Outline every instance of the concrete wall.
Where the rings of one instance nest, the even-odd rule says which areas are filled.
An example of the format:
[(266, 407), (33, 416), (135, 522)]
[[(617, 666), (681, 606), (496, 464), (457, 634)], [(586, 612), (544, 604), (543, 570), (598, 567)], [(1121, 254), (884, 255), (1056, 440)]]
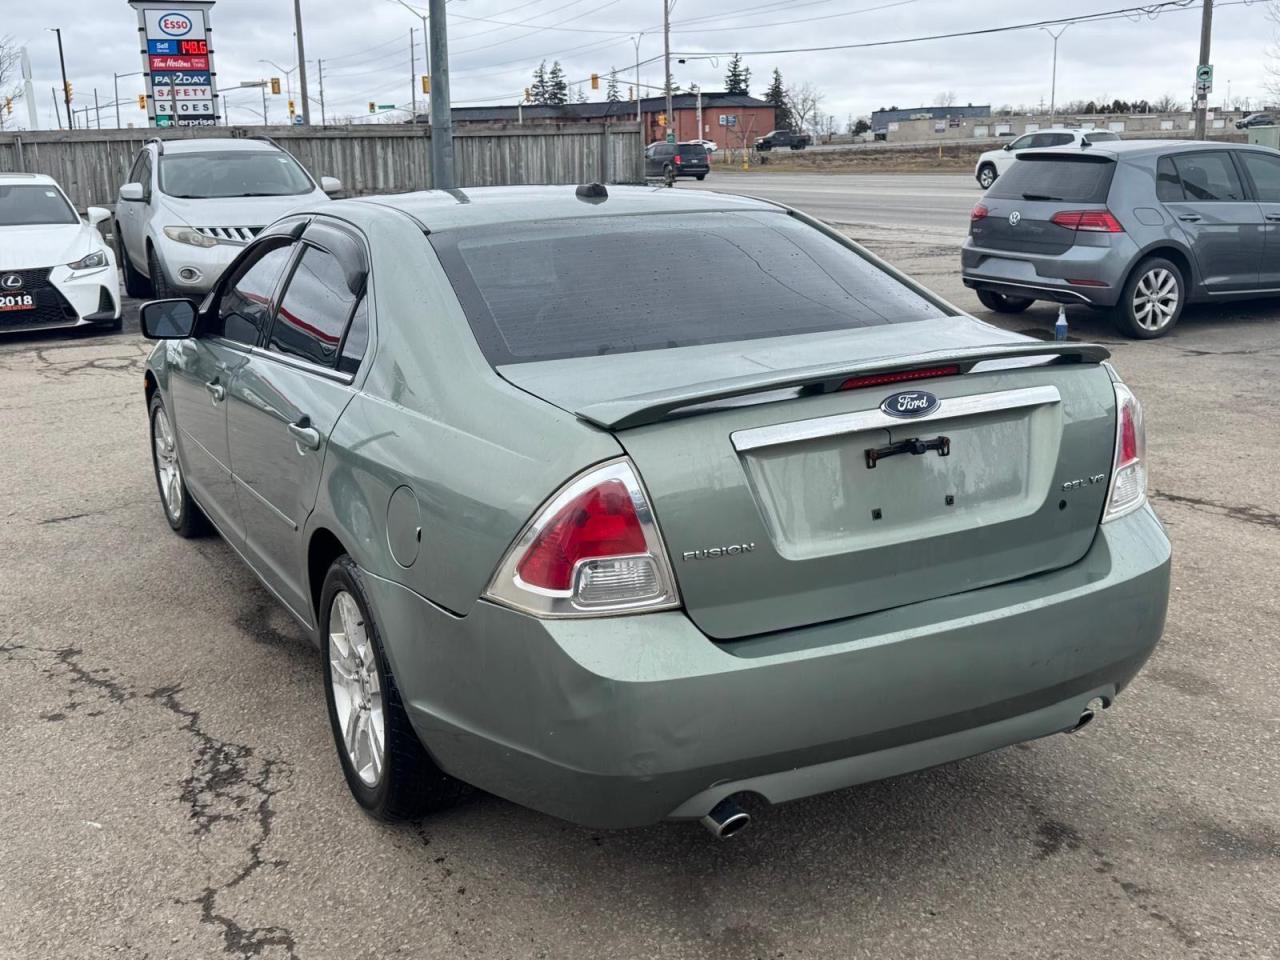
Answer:
[[(113, 203), (140, 146), (149, 138), (174, 139), (268, 135), (300, 161), (314, 176), (332, 175), (342, 180), (346, 196), (414, 191), (431, 187), (428, 128), (407, 125), (363, 126), (344, 128), (302, 128), (298, 127), (188, 128), (173, 132), (144, 129), (0, 133), (0, 171), (45, 173), (58, 180), (78, 208)], [(565, 184), (595, 181), (627, 183), (641, 181), (641, 145), (636, 123), (600, 124), (476, 125), (454, 130), (455, 170), (460, 187), (517, 184)]]
[[(1192, 114), (1187, 112), (1160, 114), (1110, 114), (1057, 116), (1051, 124), (1048, 116), (998, 116), (952, 120), (921, 119), (900, 121), (888, 126), (886, 139), (890, 142), (913, 143), (984, 139), (1010, 139), (1028, 132), (1053, 126), (1112, 129), (1124, 135), (1186, 135), (1193, 127)], [(1234, 123), (1243, 113), (1217, 111), (1208, 126), (1210, 135), (1223, 135), (1235, 132)]]

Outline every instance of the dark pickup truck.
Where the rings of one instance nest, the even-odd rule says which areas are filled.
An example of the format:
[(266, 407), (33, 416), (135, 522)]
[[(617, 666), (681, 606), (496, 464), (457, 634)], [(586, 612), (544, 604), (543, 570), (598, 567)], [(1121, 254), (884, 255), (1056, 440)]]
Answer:
[(775, 130), (756, 140), (755, 145), (758, 150), (767, 151), (776, 148), (788, 147), (793, 150), (802, 150), (813, 142), (809, 135), (786, 130)]

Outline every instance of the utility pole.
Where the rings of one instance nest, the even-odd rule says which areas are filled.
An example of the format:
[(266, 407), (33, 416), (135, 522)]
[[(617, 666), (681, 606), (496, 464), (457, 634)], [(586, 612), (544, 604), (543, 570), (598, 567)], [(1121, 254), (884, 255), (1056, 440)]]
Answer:
[(432, 186), (436, 189), (452, 189), (456, 187), (450, 101), (447, 27), (445, 11), (446, 0), (429, 0), (429, 25), (430, 55), (429, 66), (432, 78), (430, 105)]
[(317, 59), (317, 67), (319, 87), (319, 99), (321, 110), (321, 118), (322, 126), (327, 124), (325, 112), (325, 104), (323, 74), (323, 59)]
[[(636, 70), (636, 83), (635, 87), (636, 95), (636, 120), (638, 124), (642, 122), (641, 101), (642, 96), (640, 79), (641, 79), (640, 67), (639, 48), (643, 33), (641, 33), (632, 38), (635, 48)], [(641, 141), (644, 139), (642, 130)]]
[(297, 41), (297, 68), (299, 73), (300, 91), (302, 110), (303, 124), (310, 126), (310, 110), (307, 86), (306, 69), (301, 6), (301, 0), (294, 0), (296, 41)]
[(119, 75), (113, 72), (113, 96), (115, 109), (116, 125), (117, 130), (121, 127), (121, 121), (119, 103), (118, 80)]
[(63, 129), (56, 87), (51, 87), (51, 94), (53, 101), (53, 112), (58, 129)]
[(669, 142), (674, 138), (672, 133), (674, 122), (672, 110), (671, 69), (670, 60), (670, 15), (671, 0), (663, 0), (664, 12), (663, 30), (664, 34), (664, 81), (666, 120), (666, 138)]
[[(101, 117), (98, 94), (98, 91), (94, 87), (94, 106), (96, 118), (96, 129), (101, 129)], [(87, 125), (87, 110), (86, 112), (86, 127)]]
[(63, 84), (63, 96), (67, 118), (68, 129), (74, 129), (71, 106), (71, 92), (67, 77), (60, 28), (49, 28), (56, 34), (59, 52), (60, 65)]
[[(1210, 58), (1213, 0), (1202, 0), (1202, 17), (1199, 58), (1198, 65), (1209, 65)], [(1195, 139), (1202, 140), (1206, 138), (1207, 132), (1207, 108), (1208, 100), (1207, 93), (1202, 97), (1198, 88), (1196, 94), (1197, 98), (1195, 114)]]
[(410, 72), (411, 88), (412, 122), (416, 125), (418, 113), (417, 108), (416, 85), (417, 78), (416, 71), (416, 54), (415, 49), (414, 28), (410, 27), (410, 48), (411, 68)]

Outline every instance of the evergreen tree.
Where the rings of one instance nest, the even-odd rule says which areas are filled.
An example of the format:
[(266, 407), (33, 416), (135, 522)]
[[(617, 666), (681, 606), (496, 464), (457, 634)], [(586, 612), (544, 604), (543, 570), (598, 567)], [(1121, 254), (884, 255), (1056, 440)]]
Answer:
[(794, 129), (792, 115), (787, 102), (784, 84), (779, 70), (775, 68), (772, 75), (772, 80), (764, 99), (774, 107), (774, 129), (785, 130)]
[(535, 104), (544, 104), (548, 102), (548, 80), (545, 59), (534, 72), (530, 92), (530, 101)]
[(547, 98), (545, 102), (552, 105), (562, 105), (569, 102), (569, 94), (568, 85), (562, 68), (559, 61), (555, 61), (547, 75)]
[(749, 94), (750, 76), (750, 70), (743, 65), (741, 55), (735, 54), (729, 62), (725, 80), (726, 92), (736, 94)]
[(615, 68), (611, 68), (608, 78), (606, 93), (606, 99), (608, 102), (615, 103), (620, 101), (619, 88), (617, 78), (617, 72)]

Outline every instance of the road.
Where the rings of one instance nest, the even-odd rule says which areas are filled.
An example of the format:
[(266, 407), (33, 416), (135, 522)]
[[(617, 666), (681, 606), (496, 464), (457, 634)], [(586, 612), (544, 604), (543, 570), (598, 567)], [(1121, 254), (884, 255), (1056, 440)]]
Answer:
[(706, 189), (759, 196), (791, 205), (833, 223), (862, 224), (888, 228), (906, 228), (959, 239), (967, 233), (969, 212), (982, 195), (974, 179), (966, 174), (836, 174), (775, 172), (759, 169), (748, 173), (717, 167), (704, 182), (679, 180), (680, 189)]
[[(1077, 737), (1055, 737), (925, 772), (760, 811), (749, 831), (718, 845), (696, 824), (665, 824), (626, 833), (581, 829), (485, 795), (417, 824), (381, 825), (362, 815), (346, 794), (325, 717), (320, 659), (308, 641), (220, 539), (180, 540), (167, 529), (152, 477), (140, 375), (147, 350), (132, 316), (123, 335), (0, 339), (0, 485), (7, 493), (0, 514), (0, 844), (0, 957), (22, 960), (76, 958), (320, 960), (358, 958), (724, 958), (1122, 958), (1129, 960), (1275, 959), (1280, 917), (1280, 594), (1280, 525), (1274, 479), (1280, 468), (1280, 329), (1275, 302), (1189, 311), (1169, 339), (1148, 343), (1121, 342), (1098, 314), (1071, 311), (1073, 335), (1104, 341), (1146, 406), (1153, 496), (1175, 545), (1174, 590), (1165, 637), (1148, 666), (1111, 709)], [(871, 225), (850, 232), (966, 309), (978, 306), (957, 280), (955, 246)], [(1013, 320), (977, 315), (1043, 337), (1054, 309), (1040, 305)]]

